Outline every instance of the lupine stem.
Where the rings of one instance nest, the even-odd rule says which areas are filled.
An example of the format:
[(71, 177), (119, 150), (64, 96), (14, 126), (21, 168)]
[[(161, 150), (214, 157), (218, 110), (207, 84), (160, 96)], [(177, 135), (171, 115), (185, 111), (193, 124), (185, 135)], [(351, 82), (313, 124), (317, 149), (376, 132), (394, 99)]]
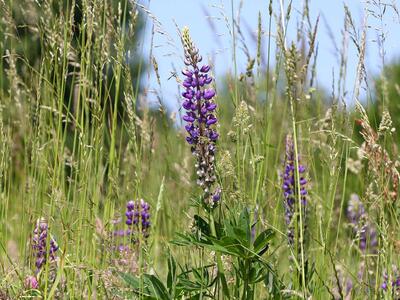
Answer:
[[(217, 266), (218, 272), (218, 276), (220, 279), (223, 289), (225, 295), (229, 298), (229, 291), (226, 280), (224, 272), (224, 270), (220, 253), (218, 252), (216, 252)], [(212, 213), (211, 211), (209, 215), (211, 226), (211, 232), (214, 237), (217, 237), (216, 230), (216, 228), (214, 218)]]

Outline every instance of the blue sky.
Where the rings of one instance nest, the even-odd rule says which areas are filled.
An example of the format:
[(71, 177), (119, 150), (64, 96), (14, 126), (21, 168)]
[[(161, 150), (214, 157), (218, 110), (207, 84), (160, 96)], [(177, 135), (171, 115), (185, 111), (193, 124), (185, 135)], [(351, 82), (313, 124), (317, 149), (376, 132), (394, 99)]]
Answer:
[[(174, 69), (178, 71), (183, 67), (182, 56), (182, 49), (176, 27), (188, 26), (192, 37), (200, 51), (205, 61), (211, 60), (215, 66), (214, 73), (216, 77), (234, 70), (232, 50), (231, 26), (232, 6), (233, 1), (233, 14), (237, 18), (240, 5), (240, 19), (243, 35), (251, 56), (255, 58), (257, 50), (254, 37), (257, 33), (258, 13), (261, 12), (263, 33), (262, 41), (264, 48), (263, 54), (266, 59), (267, 53), (268, 7), (269, 1), (255, 0), (188, 0), (145, 0), (141, 2), (148, 9), (146, 32), (143, 47), (143, 54), (148, 60), (150, 49), (158, 64), (161, 83), (160, 88), (153, 71), (145, 76), (146, 85), (149, 91), (147, 98), (149, 102), (153, 103), (159, 99), (173, 112), (179, 108), (179, 96), (176, 82), (173, 78), (168, 80)], [(369, 78), (379, 73), (382, 67), (377, 40), (377, 29), (383, 28), (386, 37), (385, 44), (385, 58), (388, 63), (400, 55), (400, 40), (398, 36), (400, 29), (400, 18), (392, 8), (388, 7), (385, 12), (383, 24), (369, 10), (379, 13), (379, 9), (371, 4), (372, 1), (349, 0), (345, 1), (331, 0), (310, 1), (310, 12), (311, 22), (314, 23), (320, 14), (320, 22), (317, 37), (318, 48), (317, 71), (317, 85), (330, 91), (332, 84), (332, 74), (338, 77), (339, 69), (338, 57), (333, 40), (339, 48), (342, 37), (341, 33), (344, 22), (344, 5), (348, 6), (354, 19), (355, 26), (360, 30), (365, 19), (369, 26), (367, 37), (368, 44), (366, 62)], [(357, 64), (357, 53), (354, 44), (349, 40), (347, 88), (349, 93), (346, 102), (351, 103)], [(288, 42), (294, 39), (296, 34), (296, 24), (301, 21), (302, 0), (293, 0), (292, 9), (292, 15), (288, 28)], [(244, 71), (246, 67), (246, 57), (241, 49), (241, 44), (237, 43), (237, 67), (239, 72)], [(274, 48), (275, 40), (276, 19), (272, 20), (272, 51)], [(280, 1), (274, 0), (273, 8), (275, 13), (279, 13)], [(395, 3), (396, 0), (388, 0), (384, 3)], [(282, 0), (284, 6), (287, 7), (288, 1)], [(151, 33), (154, 27), (155, 33), (152, 40)], [(362, 92), (361, 96), (365, 97), (366, 92)]]

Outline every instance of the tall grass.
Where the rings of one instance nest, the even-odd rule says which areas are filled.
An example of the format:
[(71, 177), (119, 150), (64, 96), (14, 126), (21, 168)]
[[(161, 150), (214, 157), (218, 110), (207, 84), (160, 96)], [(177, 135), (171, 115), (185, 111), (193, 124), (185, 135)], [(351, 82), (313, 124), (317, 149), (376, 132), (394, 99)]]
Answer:
[[(391, 111), (393, 104), (387, 87), (392, 79), (389, 72), (381, 72), (376, 93), (365, 63), (369, 22), (378, 22), (381, 70), (386, 70), (384, 21), (388, 10), (397, 13), (397, 6), (367, 0), (365, 18), (361, 28), (356, 27), (351, 13), (346, 5), (340, 46), (337, 46), (340, 73), (332, 81), (330, 93), (317, 87), (318, 37), (322, 33), (320, 21), (309, 16), (312, 5), (305, 0), (294, 39), (288, 35), (288, 28), (294, 24), (292, 2), (266, 2), (266, 11), (260, 12), (253, 54), (247, 48), (235, 1), (231, 1), (225, 20), (232, 47), (233, 73), (216, 79), (220, 139), (217, 144), (217, 183), (223, 189), (220, 204), (213, 210), (204, 210), (198, 201), (202, 191), (196, 184), (195, 161), (185, 141), (185, 134), (179, 126), (178, 114), (171, 118), (163, 103), (156, 109), (148, 107), (147, 98), (150, 92), (142, 78), (152, 76), (159, 79), (157, 58), (142, 52), (144, 37), (140, 32), (141, 27), (157, 23), (157, 16), (133, 1), (29, 1), (1, 0), (0, 82), (0, 299), (38, 298), (49, 299), (122, 299), (143, 298), (149, 285), (148, 278), (159, 278), (160, 282), (174, 282), (169, 293), (182, 292), (177, 298), (250, 299), (298, 298), (317, 299), (397, 299), (400, 287), (390, 284), (397, 279), (399, 267), (398, 142), (393, 123), (397, 123)], [(151, 225), (149, 238), (139, 237), (133, 247), (133, 259), (126, 264), (114, 247), (120, 242), (111, 233), (123, 227), (126, 202), (143, 198), (150, 203)], [(295, 245), (288, 244), (282, 187), (285, 153), (285, 137), (293, 136), (296, 180)], [(239, 225), (264, 236), (268, 246), (261, 252), (245, 258), (232, 255), (217, 242), (232, 228)], [(55, 263), (48, 259), (39, 273), (35, 272), (35, 259), (31, 241), (39, 218), (46, 219), (52, 236), (59, 246)], [(368, 235), (366, 250), (360, 247), (362, 232), (355, 230), (347, 216), (349, 196), (356, 193), (367, 211), (361, 220), (378, 231), (376, 252)], [(194, 233), (202, 235), (198, 219), (201, 215), (211, 226), (209, 245), (177, 238)], [(307, 166), (307, 208), (302, 210), (299, 160)], [(348, 59), (358, 59), (356, 78), (352, 91), (347, 91)], [(182, 278), (200, 283), (199, 291), (181, 290)], [(248, 60), (246, 66), (238, 66), (237, 53), (243, 49)], [(262, 274), (260, 281), (252, 281), (252, 266)], [(25, 280), (34, 275), (40, 285), (35, 289)], [(349, 46), (356, 49), (357, 57), (349, 57)], [(366, 99), (360, 99), (360, 88), (366, 89)], [(131, 236), (124, 236), (121, 243), (130, 244)], [(205, 283), (208, 276), (214, 279), (208, 287)], [(350, 93), (354, 106), (346, 103)], [(201, 41), (195, 41), (201, 52)]]

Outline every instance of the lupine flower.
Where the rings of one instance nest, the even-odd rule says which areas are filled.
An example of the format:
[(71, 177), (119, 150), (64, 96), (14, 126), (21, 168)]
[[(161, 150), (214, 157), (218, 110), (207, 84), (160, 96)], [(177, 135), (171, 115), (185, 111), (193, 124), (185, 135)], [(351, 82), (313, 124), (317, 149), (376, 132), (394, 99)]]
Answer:
[[(36, 267), (36, 273), (39, 273), (43, 265), (45, 265), (48, 259), (50, 263), (56, 261), (56, 252), (59, 248), (54, 238), (50, 235), (48, 239), (49, 231), (47, 222), (42, 218), (37, 221), (33, 234), (32, 241), (32, 248), (36, 259), (35, 263)], [(50, 243), (49, 247), (47, 247), (47, 241), (51, 242)]]
[(131, 235), (132, 233), (131, 231), (133, 226), (137, 227), (142, 233), (144, 238), (147, 238), (149, 234), (148, 232), (150, 227), (150, 205), (142, 199), (136, 202), (132, 200), (128, 202), (126, 207), (127, 209), (125, 214), (127, 219), (125, 223), (131, 228), (127, 231), (127, 235)]
[[(120, 271), (127, 271), (134, 273), (138, 270), (137, 257), (137, 252), (139, 247), (140, 235), (145, 239), (147, 239), (149, 235), (150, 224), (150, 205), (142, 199), (135, 201), (132, 200), (127, 202), (126, 206), (125, 217), (126, 215), (125, 223), (129, 229), (118, 229), (113, 231), (112, 235), (113, 235), (111, 248), (116, 257), (113, 263)], [(119, 218), (112, 223), (117, 226), (123, 219)]]
[[(295, 158), (294, 148), (293, 141), (289, 135), (286, 140), (286, 147), (285, 166), (283, 176), (283, 182), (282, 187), (284, 195), (285, 216), (285, 220), (288, 227), (288, 238), (289, 244), (293, 245), (294, 239), (294, 226), (292, 220), (295, 213), (299, 197), (301, 201), (302, 205), (302, 211), (304, 211), (307, 200), (306, 199), (307, 191), (305, 187), (307, 181), (304, 176), (306, 170), (304, 166), (299, 163), (298, 166), (298, 172), (300, 176), (299, 180), (297, 180), (296, 170), (295, 165), (296, 165)], [(298, 187), (298, 183), (300, 186), (300, 195), (298, 195), (299, 190)]]
[(347, 209), (347, 216), (356, 235), (359, 236), (359, 246), (360, 250), (364, 252), (368, 249), (373, 253), (376, 253), (378, 245), (377, 232), (375, 228), (368, 220), (368, 216), (362, 203), (359, 198), (357, 194), (352, 194), (349, 201)]
[(212, 207), (220, 200), (221, 189), (213, 187), (216, 180), (215, 171), (215, 157), (216, 145), (219, 135), (215, 128), (218, 121), (215, 112), (217, 105), (213, 99), (215, 95), (215, 90), (208, 85), (212, 82), (212, 78), (207, 74), (210, 70), (210, 66), (206, 65), (199, 66), (203, 58), (199, 55), (199, 51), (195, 46), (190, 37), (188, 28), (185, 27), (182, 32), (182, 41), (184, 49), (186, 70), (185, 68), (182, 72), (185, 78), (182, 84), (185, 90), (182, 94), (184, 100), (182, 105), (186, 112), (182, 119), (186, 122), (185, 128), (188, 134), (186, 140), (191, 146), (192, 153), (196, 157), (197, 161), (196, 165), (198, 178), (198, 183), (203, 189), (205, 202)]
[(25, 278), (24, 284), (26, 289), (38, 289), (39, 285), (37, 280), (35, 276), (30, 275)]
[[(391, 281), (391, 285), (394, 296), (394, 299), (400, 299), (400, 274), (395, 266), (394, 265), (393, 271), (394, 275), (392, 280)], [(384, 292), (387, 292), (389, 288), (390, 282), (389, 277), (387, 273), (385, 273), (383, 277), (384, 279), (382, 284), (381, 287)]]
[(348, 277), (344, 276), (344, 272), (340, 266), (336, 266), (337, 274), (334, 279), (335, 285), (333, 290), (334, 298), (334, 299), (341, 300), (346, 300), (351, 299), (351, 294), (353, 290), (354, 286), (352, 279)]

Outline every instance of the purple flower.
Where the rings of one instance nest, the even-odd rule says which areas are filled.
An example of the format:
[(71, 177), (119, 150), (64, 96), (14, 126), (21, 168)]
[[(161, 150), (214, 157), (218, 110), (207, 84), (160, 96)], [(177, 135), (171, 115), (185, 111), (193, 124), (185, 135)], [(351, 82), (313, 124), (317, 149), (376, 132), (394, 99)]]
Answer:
[(122, 218), (117, 218), (117, 221), (113, 223), (116, 226), (114, 230), (109, 233), (111, 243), (106, 247), (112, 254), (112, 265), (115, 265), (119, 271), (128, 272), (136, 272), (138, 264), (137, 263), (138, 251), (144, 245), (140, 242), (145, 242), (149, 236), (150, 226), (151, 226), (150, 217), (150, 205), (142, 199), (138, 200), (131, 200), (126, 203), (125, 217), (124, 226), (122, 222)]
[(400, 274), (397, 269), (396, 266), (393, 266), (393, 274), (390, 281), (388, 274), (386, 273), (384, 273), (383, 278), (383, 282), (381, 285), (382, 290), (385, 292), (387, 292), (391, 282), (392, 292), (396, 297), (392, 298), (397, 300), (400, 294)]
[(126, 233), (131, 236), (133, 226), (136, 227), (137, 231), (141, 231), (145, 239), (149, 236), (150, 220), (150, 205), (142, 199), (141, 200), (136, 202), (132, 200), (128, 202), (126, 207), (127, 209), (125, 214), (127, 219), (126, 218), (126, 223), (130, 228)]
[(348, 203), (347, 212), (347, 216), (353, 228), (354, 233), (359, 237), (359, 247), (364, 253), (368, 248), (371, 253), (377, 253), (378, 241), (377, 232), (374, 226), (369, 222), (367, 213), (362, 203), (359, 198), (357, 194), (352, 194)]
[(39, 284), (35, 276), (31, 276), (31, 275), (25, 278), (24, 284), (26, 289), (37, 289), (39, 288)]
[(198, 178), (197, 182), (203, 189), (205, 203), (212, 207), (216, 206), (220, 199), (221, 189), (214, 186), (216, 181), (215, 170), (215, 144), (219, 137), (215, 127), (219, 123), (214, 111), (217, 107), (213, 99), (216, 93), (214, 89), (208, 86), (212, 82), (212, 78), (209, 76), (210, 66), (206, 65), (198, 66), (202, 59), (198, 50), (195, 46), (190, 37), (188, 28), (184, 28), (182, 32), (182, 40), (185, 56), (185, 63), (187, 68), (182, 71), (185, 78), (182, 84), (185, 89), (182, 95), (185, 99), (182, 105), (186, 112), (182, 119), (187, 123), (185, 127), (188, 135), (186, 139), (191, 146), (192, 153), (196, 157), (197, 161), (196, 165)]
[[(294, 147), (293, 142), (290, 136), (287, 136), (286, 141), (286, 147), (285, 164), (283, 176), (283, 181), (282, 186), (284, 198), (285, 216), (285, 220), (288, 227), (288, 241), (291, 246), (294, 242), (294, 230), (293, 217), (295, 213), (298, 202), (299, 196), (303, 207), (303, 212), (307, 201), (306, 197), (307, 193), (305, 186), (307, 182), (304, 175), (306, 168), (298, 162), (298, 169), (299, 177), (297, 180), (297, 174), (295, 166), (296, 165), (295, 158)], [(300, 190), (300, 196), (299, 193), (299, 188)]]
[[(49, 260), (49, 262), (54, 262), (56, 259), (56, 252), (59, 248), (58, 245), (54, 239), (49, 233), (48, 223), (43, 218), (39, 218), (34, 229), (31, 244), (32, 242), (32, 249), (36, 260), (35, 263), (36, 269), (36, 273), (39, 273), (43, 265)], [(47, 242), (51, 243), (47, 248)]]

